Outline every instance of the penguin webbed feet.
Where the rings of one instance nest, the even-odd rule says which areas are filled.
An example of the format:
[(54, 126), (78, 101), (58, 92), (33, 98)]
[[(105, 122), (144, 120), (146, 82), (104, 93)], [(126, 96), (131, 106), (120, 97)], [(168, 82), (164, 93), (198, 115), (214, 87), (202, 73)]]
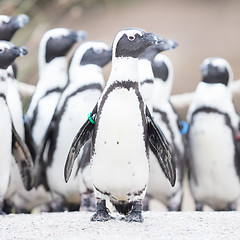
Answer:
[(142, 215), (142, 201), (140, 200), (133, 202), (133, 207), (131, 212), (125, 217), (125, 221), (128, 222), (138, 222), (142, 223), (144, 220), (143, 216)]
[(109, 220), (116, 219), (110, 215), (109, 212), (108, 208), (106, 206), (106, 200), (97, 200), (97, 209), (96, 213), (92, 216), (91, 221), (97, 221), (104, 222)]

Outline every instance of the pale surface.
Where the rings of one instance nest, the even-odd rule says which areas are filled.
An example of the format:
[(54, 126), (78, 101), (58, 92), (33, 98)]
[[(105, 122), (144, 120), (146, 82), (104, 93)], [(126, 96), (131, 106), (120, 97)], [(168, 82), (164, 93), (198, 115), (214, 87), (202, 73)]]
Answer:
[(26, 214), (0, 216), (0, 239), (10, 240), (15, 239), (33, 240), (40, 239), (49, 239), (47, 240), (58, 239), (60, 240), (69, 239), (73, 240), (78, 239), (100, 239), (104, 240), (109, 239), (127, 239), (131, 240), (136, 239), (162, 239), (166, 240), (171, 239), (212, 239), (232, 239), (239, 239), (240, 233), (240, 212), (169, 212), (153, 211), (144, 213), (144, 223), (129, 223), (119, 220), (120, 216), (115, 213), (111, 214), (117, 217), (117, 220), (112, 220), (108, 222), (91, 222), (90, 219), (92, 213), (88, 212), (54, 213), (48, 213), (25, 215)]

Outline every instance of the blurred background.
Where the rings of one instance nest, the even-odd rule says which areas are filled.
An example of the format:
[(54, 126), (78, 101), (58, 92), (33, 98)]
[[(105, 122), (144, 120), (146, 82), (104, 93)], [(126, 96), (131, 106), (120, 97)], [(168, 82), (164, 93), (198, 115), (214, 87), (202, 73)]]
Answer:
[[(27, 83), (36, 84), (38, 79), (38, 67), (37, 59), (39, 42), (42, 36), (47, 30), (58, 27), (66, 27), (75, 30), (82, 29), (88, 31), (88, 38), (85, 40), (92, 40), (103, 41), (111, 45), (114, 37), (119, 30), (126, 27), (139, 27), (152, 32), (160, 34), (163, 38), (169, 38), (173, 39), (179, 43), (179, 48), (165, 53), (172, 59), (175, 72), (175, 79), (172, 94), (176, 94), (193, 91), (201, 78), (199, 67), (201, 63), (205, 58), (215, 56), (226, 58), (230, 63), (233, 69), (234, 75), (234, 79), (240, 79), (240, 13), (240, 0), (150, 0), (146, 1), (142, 0), (0, 0), (0, 14), (4, 14), (14, 16), (21, 13), (26, 13), (30, 18), (30, 22), (22, 29), (17, 32), (11, 41), (17, 45), (24, 45), (29, 49), (29, 54), (25, 57), (18, 60), (19, 66), (19, 80)], [(110, 65), (103, 71), (107, 80)]]
[[(41, 37), (47, 31), (53, 28), (60, 27), (66, 27), (75, 30), (84, 29), (88, 34), (87, 40), (92, 40), (103, 41), (111, 45), (116, 33), (123, 28), (128, 27), (139, 27), (151, 32), (158, 33), (163, 37), (173, 39), (179, 43), (179, 47), (174, 50), (166, 52), (173, 62), (175, 77), (172, 94), (179, 94), (194, 91), (201, 78), (199, 67), (203, 60), (208, 57), (222, 57), (229, 61), (232, 67), (235, 80), (240, 79), (240, 0), (144, 0), (29, 0), (0, 0), (0, 14), (4, 14), (14, 16), (21, 13), (27, 14), (30, 18), (30, 22), (22, 29), (17, 32), (11, 41), (17, 45), (25, 45), (29, 51), (28, 55), (17, 60), (19, 69), (18, 74), (18, 79), (23, 82), (36, 85), (38, 78), (38, 48)], [(190, 196), (189, 189), (185, 188), (187, 193), (184, 197), (183, 206), (183, 210), (194, 210), (194, 205)], [(104, 70), (105, 79), (107, 80), (111, 64), (109, 64)], [(69, 54), (70, 57), (74, 49)], [(158, 209), (158, 205), (157, 207), (151, 209)]]

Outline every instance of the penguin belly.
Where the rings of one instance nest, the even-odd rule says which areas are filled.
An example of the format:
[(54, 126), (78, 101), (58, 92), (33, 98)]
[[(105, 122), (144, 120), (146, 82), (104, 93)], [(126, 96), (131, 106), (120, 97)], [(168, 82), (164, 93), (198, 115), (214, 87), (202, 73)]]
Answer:
[(215, 113), (199, 113), (194, 116), (194, 120), (189, 133), (189, 141), (192, 157), (190, 181), (190, 187), (193, 195), (196, 200), (209, 205), (214, 208), (224, 208), (226, 204), (234, 202), (239, 197), (240, 193), (239, 176), (238, 178), (234, 163), (235, 153), (235, 147), (233, 141), (233, 136), (231, 128), (225, 124), (225, 120), (223, 116)]
[(54, 93), (53, 93), (48, 96), (47, 96), (42, 99), (40, 99), (37, 108), (36, 117), (36, 121), (33, 126), (32, 130), (32, 134), (35, 142), (37, 145), (38, 146), (41, 144), (48, 127), (52, 118), (60, 96), (58, 92)]
[(129, 202), (144, 198), (149, 176), (149, 163), (147, 155), (144, 132), (144, 126), (143, 109), (140, 109), (140, 103), (133, 89), (128, 90), (119, 88), (109, 94), (104, 104), (100, 114), (98, 124), (96, 131), (96, 138), (93, 144), (93, 154), (91, 158), (92, 165), (91, 168), (91, 172), (96, 198), (100, 193), (100, 198), (107, 194), (111, 201), (120, 201)]
[(4, 106), (0, 106), (0, 132), (1, 136), (0, 153), (0, 201), (2, 201), (5, 194), (7, 190), (10, 178), (10, 170), (12, 162), (11, 145), (12, 147), (12, 133), (11, 128), (12, 130), (11, 120), (10, 116), (9, 111), (5, 103), (4, 102)]

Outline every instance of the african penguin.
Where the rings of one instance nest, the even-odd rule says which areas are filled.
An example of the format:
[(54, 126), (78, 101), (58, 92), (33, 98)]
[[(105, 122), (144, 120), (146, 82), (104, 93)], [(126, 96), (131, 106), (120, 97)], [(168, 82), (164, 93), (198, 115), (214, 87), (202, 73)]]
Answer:
[(158, 46), (151, 46), (146, 49), (140, 57), (138, 63), (139, 67), (140, 81), (142, 92), (146, 103), (152, 115), (152, 108), (151, 99), (154, 89), (154, 77), (152, 68), (151, 63), (157, 54), (163, 51), (175, 48), (179, 45), (174, 41), (169, 39), (166, 40), (167, 43), (162, 42), (162, 44)]
[(175, 183), (175, 167), (165, 138), (161, 131), (155, 124), (147, 107), (143, 99), (140, 87), (138, 68), (138, 58), (148, 46), (162, 43), (163, 39), (159, 36), (155, 34), (146, 32), (138, 28), (127, 28), (120, 31), (116, 36), (113, 42), (112, 49), (112, 66), (109, 78), (101, 96), (95, 107), (89, 115), (87, 120), (80, 129), (75, 138), (69, 151), (64, 172), (66, 182), (69, 178), (73, 167), (74, 161), (77, 157), (82, 146), (91, 138), (91, 174), (96, 202), (97, 211), (90, 220), (95, 221), (106, 221), (112, 219), (106, 206), (106, 199), (110, 200), (116, 208), (118, 212), (124, 214), (126, 221), (131, 221), (142, 222), (142, 201), (147, 189), (149, 173), (149, 145), (156, 150), (153, 152), (158, 156), (159, 162), (172, 185)]
[(196, 204), (196, 210), (203, 210), (203, 205), (207, 205), (216, 210), (235, 210), (240, 196), (240, 163), (238, 159), (238, 154), (236, 144), (236, 139), (239, 123), (239, 117), (236, 112), (232, 100), (232, 96), (229, 89), (229, 85), (233, 78), (233, 74), (230, 65), (225, 59), (217, 57), (205, 59), (201, 65), (202, 80), (198, 85), (196, 89), (195, 96), (189, 108), (187, 115), (187, 119), (190, 125), (188, 135), (188, 139), (190, 151), (190, 164), (189, 182), (191, 191)]
[(38, 61), (39, 67), (39, 80), (37, 84), (36, 89), (33, 95), (28, 109), (25, 116), (26, 134), (26, 140), (34, 157), (36, 153), (36, 148), (40, 146), (54, 112), (55, 109), (63, 90), (67, 84), (68, 80), (67, 75), (67, 60), (66, 55), (73, 45), (78, 41), (82, 40), (86, 37), (86, 33), (83, 31), (77, 31), (75, 32), (65, 28), (56, 28), (46, 32), (43, 36), (40, 42), (39, 47)]
[(181, 122), (178, 115), (170, 102), (170, 97), (173, 81), (173, 65), (168, 57), (160, 53), (156, 57), (151, 60), (151, 67), (154, 77), (154, 88), (150, 100), (152, 107), (154, 121), (162, 130), (168, 142), (176, 168), (176, 182), (174, 187), (171, 187), (160, 167), (156, 158), (152, 152), (150, 152), (150, 168), (149, 183), (146, 195), (147, 195), (146, 199), (153, 198), (161, 201), (168, 210), (181, 210), (182, 195), (183, 195), (182, 181), (184, 173), (184, 164), (185, 156), (184, 139), (179, 129), (179, 125)]
[[(86, 117), (93, 108), (100, 97), (105, 84), (102, 72), (102, 68), (111, 61), (111, 50), (105, 43), (101, 42), (88, 41), (80, 45), (75, 51), (71, 60), (69, 68), (69, 83), (67, 87), (64, 91), (57, 106), (56, 110), (46, 136), (44, 142), (49, 141), (48, 159), (46, 173), (48, 185), (53, 196), (53, 199), (59, 207), (62, 198), (68, 204), (74, 203), (79, 205), (80, 201), (80, 192), (85, 192), (86, 186), (83, 182), (86, 178), (84, 174), (87, 171), (85, 167), (77, 174), (77, 163), (74, 168), (74, 174), (69, 180), (67, 184), (64, 179), (63, 171), (69, 149), (76, 133), (81, 125), (85, 122)], [(78, 184), (80, 180), (76, 176), (82, 175), (82, 171), (84, 176), (81, 176), (82, 184)], [(90, 181), (89, 186), (92, 189)], [(45, 142), (42, 146), (46, 146)], [(40, 151), (43, 153), (44, 149)]]
[(2, 215), (3, 200), (10, 197), (16, 190), (18, 184), (14, 187), (10, 189), (9, 188), (11, 169), (16, 163), (19, 168), (19, 172), (21, 176), (24, 186), (26, 190), (30, 190), (33, 186), (34, 182), (33, 165), (32, 159), (29, 151), (25, 144), (15, 129), (12, 119), (7, 100), (8, 82), (8, 68), (13, 62), (17, 57), (22, 56), (27, 54), (26, 48), (22, 47), (18, 47), (9, 42), (5, 41), (0, 41), (0, 106), (1, 116), (0, 120), (1, 136), (2, 138), (0, 148), (0, 182), (1, 180), (0, 189), (0, 212)]

